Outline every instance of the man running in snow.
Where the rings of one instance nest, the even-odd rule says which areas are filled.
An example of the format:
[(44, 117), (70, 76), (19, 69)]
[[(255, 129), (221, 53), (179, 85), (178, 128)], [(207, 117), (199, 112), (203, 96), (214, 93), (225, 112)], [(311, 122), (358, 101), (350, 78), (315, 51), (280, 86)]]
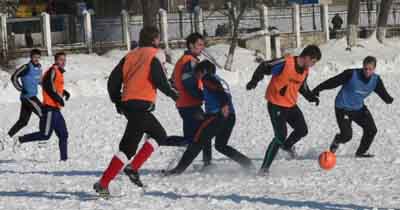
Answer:
[[(204, 39), (202, 35), (198, 33), (191, 33), (186, 39), (187, 50), (185, 51), (183, 56), (177, 61), (172, 77), (172, 81), (180, 96), (176, 102), (176, 106), (183, 121), (183, 137), (173, 136), (170, 137), (170, 141), (183, 142), (183, 146), (192, 143), (196, 131), (203, 120), (203, 116), (204, 112), (202, 108), (203, 101), (201, 89), (202, 87), (201, 81), (197, 79), (194, 73), (194, 67), (200, 60), (198, 57), (204, 49)], [(203, 161), (205, 167), (211, 164), (212, 154), (211, 141), (208, 141), (203, 150)]]
[(32, 112), (36, 114), (40, 118), (42, 115), (42, 104), (37, 97), (38, 91), (38, 86), (40, 82), (42, 74), (42, 70), (40, 62), (41, 52), (37, 49), (33, 49), (30, 53), (30, 62), (21, 66), (20, 68), (15, 71), (11, 78), (12, 83), (17, 90), (21, 92), (20, 96), (21, 104), (20, 113), (18, 121), (14, 124), (8, 132), (8, 136), (11, 138), (20, 130), (27, 125), (30, 119)]
[[(164, 94), (176, 101), (178, 97), (177, 93), (170, 85), (164, 72), (163, 61), (158, 58), (163, 53), (158, 49), (160, 42), (160, 34), (157, 28), (153, 27), (144, 27), (140, 32), (139, 47), (127, 54), (119, 63), (112, 72), (108, 81), (108, 90), (111, 100), (115, 105), (118, 113), (124, 114), (128, 121), (123, 137), (119, 145), (119, 152), (113, 156), (108, 167), (104, 172), (100, 180), (94, 184), (94, 190), (104, 197), (110, 196), (108, 188), (109, 184), (123, 167), (125, 173), (133, 183), (141, 187), (144, 186), (140, 180), (138, 171), (143, 164), (151, 155), (155, 149), (165, 141), (167, 137), (166, 132), (160, 123), (152, 113), (155, 108), (155, 104), (157, 95), (157, 89), (161, 90)], [(136, 155), (136, 150), (145, 132), (149, 137)]]
[[(318, 106), (319, 100), (309, 89), (307, 83), (307, 78), (311, 67), (321, 59), (321, 52), (318, 46), (310, 45), (304, 48), (300, 56), (289, 56), (280, 59), (264, 62), (259, 65), (253, 75), (251, 81), (249, 81), (246, 87), (247, 90), (254, 89), (257, 85), (264, 77), (264, 75), (273, 75), (268, 86), (265, 97), (268, 102), (268, 109), (271, 121), (274, 131), (274, 137), (267, 150), (259, 174), (262, 175), (268, 172), (271, 165), (280, 148), (288, 152), (293, 159), (296, 156), (294, 146), (299, 140), (307, 135), (308, 129), (302, 112), (297, 105), (299, 91), (309, 102), (315, 102)], [(292, 133), (287, 138), (287, 123), (293, 128)]]
[(195, 71), (197, 78), (201, 80), (203, 85), (203, 90), (205, 105), (205, 113), (204, 120), (199, 127), (196, 132), (193, 143), (188, 146), (177, 166), (171, 170), (165, 172), (165, 175), (178, 174), (182, 173), (193, 161), (204, 147), (205, 145), (210, 144), (211, 139), (215, 137), (215, 146), (216, 150), (237, 162), (242, 166), (246, 168), (252, 168), (252, 163), (250, 159), (232, 147), (227, 145), (235, 123), (235, 111), (233, 106), (232, 99), (228, 84), (220, 77), (216, 73), (216, 66), (207, 60), (205, 60), (196, 65)]
[(64, 118), (61, 112), (61, 108), (64, 107), (64, 96), (67, 101), (70, 97), (69, 92), (64, 89), (64, 78), (66, 59), (66, 54), (61, 52), (55, 55), (55, 63), (45, 73), (42, 80), (43, 94), (43, 115), (40, 120), (40, 131), (35, 133), (25, 135), (16, 139), (14, 143), (14, 148), (19, 147), (20, 144), (35, 141), (40, 141), (49, 140), (54, 130), (59, 139), (60, 161), (66, 161), (68, 157), (67, 154), (67, 146), (68, 132)]
[(353, 121), (363, 129), (363, 134), (360, 145), (355, 153), (356, 157), (373, 157), (373, 155), (368, 153), (367, 152), (370, 147), (377, 132), (377, 129), (373, 118), (370, 112), (364, 102), (365, 98), (369, 96), (373, 92), (377, 93), (378, 95), (385, 103), (390, 104), (393, 102), (393, 98), (387, 92), (380, 76), (375, 73), (376, 65), (377, 61), (375, 57), (367, 56), (363, 62), (363, 68), (351, 69), (346, 70), (336, 76), (329, 79), (319, 85), (313, 90), (314, 94), (318, 95), (322, 90), (333, 89), (341, 85), (342, 87), (335, 99), (335, 113), (340, 132), (335, 137), (330, 146), (330, 151), (334, 153), (336, 152), (340, 144), (344, 144), (351, 140), (352, 136), (352, 129), (351, 125)]

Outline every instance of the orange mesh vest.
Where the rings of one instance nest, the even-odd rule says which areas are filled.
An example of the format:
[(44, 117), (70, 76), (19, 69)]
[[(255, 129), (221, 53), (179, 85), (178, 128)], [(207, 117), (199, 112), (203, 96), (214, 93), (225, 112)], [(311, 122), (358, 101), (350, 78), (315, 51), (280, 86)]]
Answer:
[[(189, 62), (196, 59), (191, 55), (186, 55), (185, 53), (178, 61), (175, 66), (174, 71), (173, 78), (175, 86), (179, 94), (179, 98), (176, 102), (176, 106), (179, 108), (187, 107), (196, 106), (202, 105), (202, 100), (194, 97), (190, 95), (188, 91), (185, 88), (183, 84), (183, 76), (184, 66)], [(198, 88), (202, 89), (202, 84), (200, 80), (198, 80)]]
[(136, 49), (130, 52), (126, 55), (125, 60), (123, 67), (123, 82), (122, 101), (135, 100), (140, 100), (149, 102), (154, 103), (156, 99), (156, 88), (153, 84), (151, 80), (151, 62), (156, 55), (158, 51), (158, 49), (151, 47), (144, 47)]
[[(47, 74), (50, 74), (53, 70), (54, 72), (54, 79), (52, 82), (57, 93), (61, 97), (63, 96), (64, 86), (64, 78), (63, 74), (60, 69), (57, 65), (53, 65), (50, 69), (46, 71), (43, 77), (43, 78), (49, 76), (48, 79), (52, 79), (50, 75)], [(43, 104), (46, 106), (48, 106), (56, 108), (61, 108), (61, 106), (57, 101), (50, 97), (50, 96), (46, 91), (42, 91), (43, 99)]]
[(295, 57), (289, 55), (285, 60), (284, 68), (279, 75), (273, 76), (267, 88), (265, 98), (271, 103), (280, 106), (289, 108), (295, 106), (297, 102), (298, 98), (299, 90), (310, 70), (306, 69), (303, 74), (297, 73), (295, 67)]

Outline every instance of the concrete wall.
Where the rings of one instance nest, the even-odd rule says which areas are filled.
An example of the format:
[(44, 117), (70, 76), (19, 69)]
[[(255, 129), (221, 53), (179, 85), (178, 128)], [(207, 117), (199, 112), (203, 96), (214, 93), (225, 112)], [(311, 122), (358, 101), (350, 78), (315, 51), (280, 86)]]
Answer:
[[(302, 32), (301, 34), (302, 42), (302, 46), (308, 45), (311, 44), (315, 44), (319, 45), (325, 43), (325, 33), (323, 32)], [(283, 33), (280, 35), (281, 41), (281, 49), (283, 50), (296, 47), (296, 39), (295, 34)]]
[[(24, 34), (15, 34), (14, 37), (14, 39), (9, 36), (9, 42), (10, 48), (22, 48), (26, 47), (25, 37)], [(59, 44), (66, 43), (67, 40), (66, 33), (62, 32), (53, 32), (51, 33), (52, 39), (52, 43), (55, 44)], [(32, 35), (34, 46), (42, 46), (42, 34), (40, 33), (32, 33)]]

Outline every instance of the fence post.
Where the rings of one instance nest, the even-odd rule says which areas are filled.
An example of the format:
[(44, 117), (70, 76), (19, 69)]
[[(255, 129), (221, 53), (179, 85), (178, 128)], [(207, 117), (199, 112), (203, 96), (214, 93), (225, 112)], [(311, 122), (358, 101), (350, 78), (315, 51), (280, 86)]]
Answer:
[(280, 58), (282, 56), (281, 49), (281, 41), (280, 34), (278, 33), (274, 33), (273, 31), (272, 38), (273, 42), (272, 46), (273, 45), (272, 49), (275, 51), (273, 53), (274, 57), (275, 58)]
[(122, 31), (123, 41), (126, 46), (126, 47), (128, 51), (131, 50), (130, 32), (129, 31), (129, 21), (128, 23), (129, 16), (127, 11), (126, 10), (122, 10), (121, 15), (122, 27)]
[(159, 12), (160, 17), (161, 39), (165, 46), (165, 49), (169, 49), (168, 38), (168, 19), (166, 10), (162, 9), (160, 9)]
[(263, 30), (262, 39), (264, 40), (262, 40), (264, 47), (264, 53), (263, 51), (266, 60), (270, 60), (272, 56), (270, 55), (272, 54), (271, 51), (272, 46), (271, 45), (271, 37), (269, 32), (268, 31), (268, 8), (263, 4), (262, 4), (259, 9), (260, 15), (261, 29)]
[(91, 53), (93, 52), (93, 40), (92, 31), (91, 14), (86, 10), (83, 11), (84, 23), (85, 41), (85, 43), (88, 49), (88, 52)]
[(322, 22), (321, 21), (322, 27), (323, 32), (325, 32), (325, 40), (328, 41), (330, 40), (329, 34), (329, 15), (328, 4), (322, 4), (320, 9), (320, 13)]
[(7, 15), (2, 13), (0, 13), (0, 38), (1, 44), (1, 58), (5, 60), (3, 61), (7, 61), (8, 51), (8, 46), (7, 23)]
[(42, 41), (45, 48), (48, 56), (52, 56), (52, 47), (51, 32), (50, 19), (50, 15), (47, 13), (43, 12), (41, 15), (42, 31)]
[(268, 30), (268, 7), (264, 4), (262, 4), (260, 8), (260, 13), (261, 19), (260, 17), (261, 24), (261, 28), (265, 30)]
[(301, 36), (300, 19), (300, 9), (299, 4), (293, 4), (293, 32), (295, 33), (296, 39), (296, 48), (300, 48), (302, 44), (301, 43)]
[(179, 20), (179, 24), (180, 38), (183, 38), (183, 14), (184, 6), (182, 5), (178, 5)]
[(196, 6), (194, 11), (195, 13), (195, 31), (199, 33), (204, 35), (203, 32), (204, 32), (203, 17), (203, 12), (201, 7), (197, 6)]

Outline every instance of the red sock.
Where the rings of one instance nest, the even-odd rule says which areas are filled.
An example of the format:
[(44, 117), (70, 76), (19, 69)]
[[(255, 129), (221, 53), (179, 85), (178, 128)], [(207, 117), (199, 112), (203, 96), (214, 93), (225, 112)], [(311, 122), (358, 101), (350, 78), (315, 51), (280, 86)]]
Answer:
[(131, 164), (131, 166), (134, 171), (138, 171), (144, 163), (151, 155), (158, 146), (157, 142), (152, 139), (148, 139), (143, 145), (142, 147), (136, 155), (133, 160)]
[(100, 180), (100, 185), (105, 188), (108, 188), (109, 183), (114, 179), (116, 175), (117, 175), (124, 165), (124, 161), (126, 158), (124, 153), (120, 152), (116, 154), (115, 154), (112, 159), (108, 167), (104, 172), (103, 175)]

